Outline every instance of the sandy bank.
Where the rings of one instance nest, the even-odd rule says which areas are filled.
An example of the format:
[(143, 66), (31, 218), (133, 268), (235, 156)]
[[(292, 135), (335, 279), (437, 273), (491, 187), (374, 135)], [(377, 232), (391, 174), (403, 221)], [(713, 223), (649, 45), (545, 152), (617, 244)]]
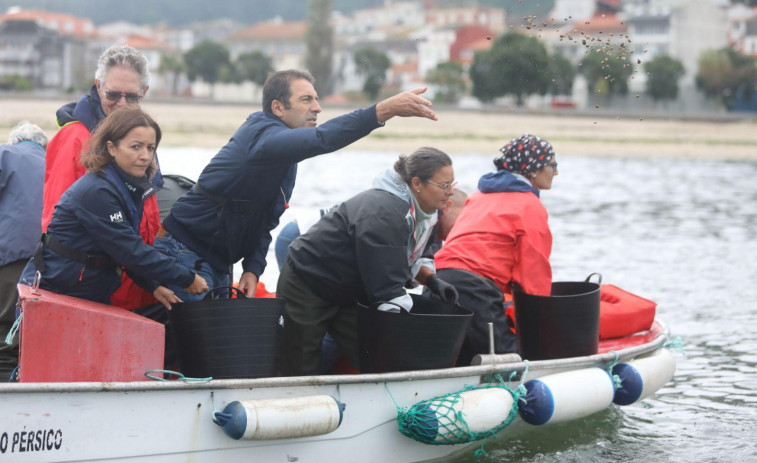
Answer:
[[(442, 109), (438, 111), (439, 121), (395, 118), (368, 137), (353, 144), (350, 149), (409, 152), (420, 146), (434, 146), (452, 154), (477, 153), (494, 153), (507, 140), (524, 133), (533, 133), (551, 141), (559, 155), (577, 155), (627, 157), (665, 157), (738, 160), (757, 159), (757, 124), (756, 119), (715, 122), (611, 116), (605, 115), (544, 115), (509, 113), (499, 114)], [(163, 145), (168, 146), (187, 146), (221, 148), (254, 107), (239, 105), (220, 105), (152, 102), (147, 101), (142, 105), (159, 123), (164, 132)], [(54, 118), (55, 110), (66, 101), (52, 100), (1, 99), (0, 104), (0, 141), (5, 142), (11, 128), (18, 120), (27, 119), (38, 124), (51, 136), (58, 130)], [(324, 111), (318, 120), (322, 122), (343, 113), (344, 109)]]

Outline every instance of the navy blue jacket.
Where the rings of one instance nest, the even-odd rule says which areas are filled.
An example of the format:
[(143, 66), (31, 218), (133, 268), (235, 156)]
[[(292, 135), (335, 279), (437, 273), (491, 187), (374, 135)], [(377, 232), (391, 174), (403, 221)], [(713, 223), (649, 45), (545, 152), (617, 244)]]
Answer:
[[(70, 248), (94, 255), (107, 254), (114, 262), (123, 267), (132, 279), (149, 293), (159, 285), (173, 284), (183, 287), (191, 286), (195, 275), (187, 268), (177, 264), (173, 258), (166, 256), (144, 242), (138, 233), (144, 199), (155, 193), (153, 186), (149, 181), (128, 176), (113, 164), (109, 164), (101, 174), (88, 173), (75, 182), (63, 195), (56, 208), (47, 230), (49, 236)], [(58, 293), (108, 304), (111, 294), (121, 285), (121, 279), (115, 266), (99, 268), (87, 267), (83, 264), (60, 255), (45, 246), (42, 255), (46, 269), (42, 276), (40, 287)], [(31, 284), (36, 269), (33, 257), (22, 273), (21, 283)]]
[[(315, 128), (290, 128), (273, 114), (261, 112), (253, 113), (204, 169), (198, 180), (200, 187), (216, 198), (192, 190), (180, 198), (173, 206), (170, 214), (164, 221), (164, 227), (180, 241), (222, 272), (241, 259), (243, 270), (260, 277), (266, 267), (266, 256), (271, 240), (271, 232), (278, 224), (294, 188), (298, 162), (318, 155), (336, 151), (367, 135), (376, 128), (382, 126), (377, 120), (375, 106), (332, 119)], [(247, 201), (232, 205), (228, 202), (218, 202), (219, 198)]]
[(71, 122), (78, 121), (83, 123), (92, 134), (100, 121), (106, 117), (101, 107), (101, 101), (95, 85), (90, 88), (90, 94), (81, 96), (78, 101), (69, 103), (59, 108), (56, 112), (56, 120), (59, 128)]
[(28, 259), (34, 251), (41, 229), (42, 197), (45, 163), (45, 149), (37, 143), (25, 141), (14, 145), (0, 145), (0, 267), (16, 261)]

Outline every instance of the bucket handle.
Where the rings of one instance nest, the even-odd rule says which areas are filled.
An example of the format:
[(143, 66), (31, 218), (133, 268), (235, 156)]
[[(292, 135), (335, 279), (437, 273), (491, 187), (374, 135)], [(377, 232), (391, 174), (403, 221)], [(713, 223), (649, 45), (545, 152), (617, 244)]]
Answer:
[(595, 272), (590, 274), (589, 274), (586, 279), (585, 282), (590, 282), (591, 278), (596, 275), (598, 279), (597, 285), (602, 283), (602, 277), (601, 273)]
[(217, 290), (228, 290), (230, 298), (233, 293), (238, 299), (245, 299), (246, 297), (245, 292), (236, 287), (232, 286), (218, 286), (210, 290), (204, 298), (203, 300), (212, 300), (219, 299), (219, 295), (217, 294)]

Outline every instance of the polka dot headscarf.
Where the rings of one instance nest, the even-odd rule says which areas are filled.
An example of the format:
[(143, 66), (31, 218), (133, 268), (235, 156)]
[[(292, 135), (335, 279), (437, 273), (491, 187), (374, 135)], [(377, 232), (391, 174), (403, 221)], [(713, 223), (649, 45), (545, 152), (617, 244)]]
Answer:
[(527, 134), (512, 140), (500, 149), (502, 155), (494, 159), (494, 163), (498, 170), (505, 170), (523, 175), (535, 172), (544, 167), (554, 159), (555, 155), (552, 147), (550, 143), (536, 136)]

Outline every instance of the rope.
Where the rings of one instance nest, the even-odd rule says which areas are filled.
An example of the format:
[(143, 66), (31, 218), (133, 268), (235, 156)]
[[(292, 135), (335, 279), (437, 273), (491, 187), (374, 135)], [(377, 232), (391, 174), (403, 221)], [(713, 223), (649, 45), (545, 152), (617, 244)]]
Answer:
[(185, 382), (207, 382), (212, 380), (212, 377), (202, 378), (193, 378), (184, 376), (182, 373), (169, 370), (154, 369), (156, 370), (148, 370), (145, 372), (145, 376), (152, 379), (160, 381), (169, 381), (168, 379), (157, 376), (152, 375), (152, 373), (161, 373), (176, 376), (178, 380)]
[(613, 361), (609, 364), (606, 370), (611, 379), (613, 383), (614, 389), (616, 391), (622, 387), (622, 382), (621, 378), (617, 375), (613, 374), (612, 372), (614, 368), (619, 362), (619, 356), (617, 352), (613, 350), (608, 352), (613, 353), (615, 357)]
[(214, 401), (214, 391), (210, 391), (211, 405), (212, 410), (213, 408), (212, 417), (212, 421), (216, 424), (222, 427), (226, 425), (231, 419), (231, 413), (225, 413), (215, 408)]
[(16, 382), (17, 380), (16, 375), (19, 369), (19, 365), (16, 365), (14, 369), (12, 371), (8, 380), (8, 382)]
[(20, 325), (23, 318), (23, 314), (22, 312), (14, 322), (12, 326), (4, 340), (5, 344), (10, 345), (17, 332), (19, 331)]
[(385, 384), (385, 388), (389, 394), (390, 397), (394, 403), (396, 408), (399, 411), (397, 412), (402, 412), (403, 409), (399, 406), (392, 393), (387, 383), (385, 381), (384, 386)]
[(686, 354), (685, 350), (685, 346), (683, 342), (681, 337), (677, 337), (671, 341), (667, 333), (665, 335), (666, 342), (663, 344), (663, 348), (670, 350), (676, 350), (685, 356)]

